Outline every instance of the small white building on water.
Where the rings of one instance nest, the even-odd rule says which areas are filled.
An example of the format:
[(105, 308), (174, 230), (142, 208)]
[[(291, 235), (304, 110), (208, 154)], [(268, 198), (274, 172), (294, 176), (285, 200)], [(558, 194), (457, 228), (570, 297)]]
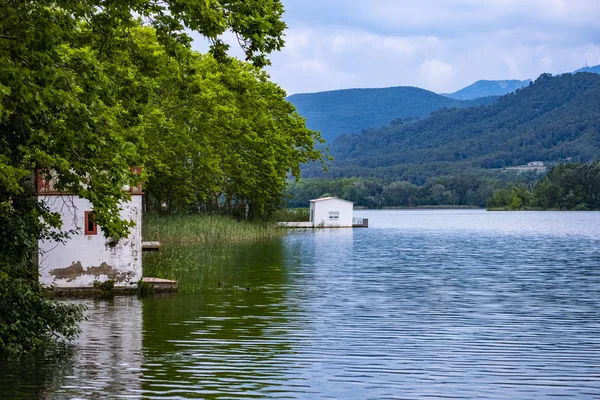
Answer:
[(310, 223), (315, 227), (353, 227), (353, 213), (354, 203), (349, 201), (333, 197), (325, 197), (317, 199), (310, 200)]
[[(134, 287), (142, 277), (142, 238), (141, 234), (142, 212), (142, 194), (141, 187), (125, 187), (131, 193), (131, 200), (122, 204), (121, 218), (125, 220), (133, 220), (135, 224), (127, 238), (121, 240), (117, 243), (113, 243), (104, 237), (94, 220), (92, 206), (90, 202), (77, 196), (55, 190), (52, 180), (46, 180), (38, 171), (37, 182), (37, 193), (38, 201), (43, 201), (50, 211), (60, 213), (62, 220), (62, 231), (72, 231), (71, 237), (63, 243), (39, 240), (38, 263), (41, 283), (46, 286), (60, 288), (92, 288), (95, 282), (114, 281), (115, 287)], [(135, 168), (133, 173), (139, 173), (139, 169)]]

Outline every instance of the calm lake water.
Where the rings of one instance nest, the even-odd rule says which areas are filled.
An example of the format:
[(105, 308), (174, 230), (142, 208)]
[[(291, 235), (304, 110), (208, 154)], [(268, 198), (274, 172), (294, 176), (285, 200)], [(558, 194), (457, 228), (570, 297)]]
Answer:
[(600, 399), (600, 213), (446, 211), (355, 211), (355, 216), (370, 218), (370, 228), (292, 232), (282, 240), (217, 249), (176, 248), (144, 257), (149, 268), (168, 268), (182, 280), (182, 293), (175, 296), (159, 296), (143, 299), (120, 297), (105, 301), (83, 301), (88, 307), (88, 318), (76, 346), (35, 358), (0, 362), (0, 399), (177, 399), (288, 398), (315, 399), (460, 398), (523, 399), (564, 397)]

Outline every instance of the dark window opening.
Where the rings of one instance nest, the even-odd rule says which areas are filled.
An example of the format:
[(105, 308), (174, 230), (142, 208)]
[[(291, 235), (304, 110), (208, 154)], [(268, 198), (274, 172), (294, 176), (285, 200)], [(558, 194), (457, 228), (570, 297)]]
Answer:
[(95, 221), (95, 215), (90, 211), (86, 211), (85, 214), (85, 218), (84, 225), (85, 235), (97, 235), (97, 225)]

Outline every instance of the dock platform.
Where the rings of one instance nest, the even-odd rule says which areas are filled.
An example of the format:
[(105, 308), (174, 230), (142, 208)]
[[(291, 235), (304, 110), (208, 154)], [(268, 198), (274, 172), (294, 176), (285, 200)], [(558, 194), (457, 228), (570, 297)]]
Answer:
[(142, 251), (160, 251), (161, 245), (159, 241), (146, 241), (142, 242)]
[(279, 222), (278, 225), (283, 227), (301, 229), (319, 229), (323, 228), (327, 229), (336, 228), (368, 228), (369, 219), (363, 218), (354, 218), (352, 226), (347, 225), (325, 224), (316, 224), (316, 225), (312, 222)]

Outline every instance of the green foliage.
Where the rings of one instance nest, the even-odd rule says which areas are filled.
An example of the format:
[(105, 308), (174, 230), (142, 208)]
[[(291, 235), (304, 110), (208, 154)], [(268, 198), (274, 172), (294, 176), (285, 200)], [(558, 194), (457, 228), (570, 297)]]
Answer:
[(154, 288), (151, 284), (140, 279), (137, 284), (138, 295), (143, 297), (151, 294), (154, 293)]
[(436, 111), (431, 117), (415, 123), (391, 126), (354, 135), (342, 135), (329, 146), (334, 159), (325, 175), (319, 167), (307, 167), (304, 177), (374, 177), (390, 180), (404, 180), (420, 185), (432, 177), (465, 173), (479, 174), (504, 173), (501, 168), (526, 164), (531, 161), (541, 161), (551, 164), (568, 160), (575, 162), (585, 162), (600, 159), (600, 75), (580, 73), (574, 75), (568, 74), (556, 77), (544, 75), (537, 79), (532, 85), (500, 98), (492, 105), (466, 109), (455, 109)]
[(40, 347), (57, 341), (72, 340), (79, 332), (77, 324), (83, 317), (83, 307), (57, 303), (46, 299), (43, 290), (37, 283), (27, 279), (16, 279), (0, 271), (0, 324), (0, 355), (34, 351)]
[(575, 163), (555, 165), (545, 177), (534, 185), (533, 191), (528, 190), (526, 186), (513, 184), (507, 189), (496, 190), (488, 200), (488, 208), (517, 210), (532, 207), (543, 209), (576, 210), (580, 211), (589, 210), (600, 210), (600, 161), (591, 163)]
[[(203, 89), (202, 79), (217, 72), (219, 62), (228, 73), (218, 78), (225, 83), (215, 92), (208, 88), (205, 101), (211, 105), (202, 109), (202, 118), (215, 120), (202, 129), (212, 129), (232, 114), (218, 115), (221, 100), (236, 91), (252, 93), (252, 101), (239, 101), (238, 108), (261, 106), (263, 111), (274, 104), (268, 99), (284, 96), (281, 89), (269, 85), (265, 74), (254, 69), (268, 64), (267, 54), (282, 47), (285, 25), (281, 19), (283, 7), (279, 0), (167, 0), (107, 1), (38, 0), (34, 1), (4, 1), (0, 6), (0, 269), (2, 299), (0, 310), (0, 351), (29, 351), (58, 337), (71, 338), (77, 333), (76, 322), (81, 317), (80, 309), (48, 302), (37, 284), (36, 244), (38, 239), (62, 240), (69, 232), (61, 232), (60, 217), (35, 201), (33, 172), (39, 169), (43, 173), (56, 172), (56, 189), (72, 193), (90, 201), (97, 221), (105, 236), (115, 241), (127, 235), (133, 222), (120, 219), (120, 204), (130, 198), (123, 186), (139, 183), (129, 167), (160, 158), (148, 150), (161, 123), (179, 123), (164, 135), (190, 126), (194, 119), (171, 117), (176, 112), (193, 114), (198, 102), (187, 102)], [(298, 138), (286, 145), (299, 147), (298, 152), (262, 153), (256, 150), (252, 155), (265, 158), (267, 165), (279, 156), (287, 158), (278, 164), (297, 173), (299, 161), (319, 158), (312, 148), (312, 133), (305, 129), (302, 119), (293, 115), (275, 128), (276, 122), (265, 121), (264, 111), (258, 123), (248, 110), (244, 118), (238, 118), (226, 127), (230, 136), (228, 144), (241, 143), (231, 152), (244, 152), (259, 131), (287, 129)], [(189, 31), (195, 31), (211, 40), (212, 57), (203, 57), (209, 67), (196, 71), (200, 57), (191, 52)], [(231, 61), (226, 55), (228, 46), (221, 39), (226, 32), (234, 33), (252, 66)], [(259, 215), (266, 207), (275, 184), (256, 194), (250, 209)], [(249, 75), (264, 83), (259, 89), (237, 82)], [(280, 104), (274, 118), (294, 113), (292, 108)], [(289, 137), (264, 136), (269, 140), (281, 140), (270, 152), (278, 151)], [(286, 174), (274, 166), (265, 172), (267, 181), (277, 174)], [(251, 188), (241, 187), (236, 193), (251, 193), (259, 184), (256, 176)], [(242, 157), (235, 173), (246, 169)], [(235, 136), (250, 133), (244, 142)], [(198, 145), (204, 151), (211, 151), (203, 142)], [(172, 154), (165, 153), (161, 161), (166, 162)], [(249, 173), (256, 174), (256, 169), (248, 168)]]
[[(206, 294), (210, 292), (215, 292), (211, 295), (223, 295), (225, 291), (248, 291), (248, 287), (252, 286), (251, 291), (261, 291), (267, 289), (273, 278), (286, 276), (287, 272), (280, 260), (285, 254), (281, 240), (271, 240), (251, 241), (235, 243), (221, 243), (217, 246), (203, 245), (198, 243), (187, 245), (183, 243), (172, 242), (165, 245), (160, 252), (144, 252), (144, 270), (148, 275), (177, 281), (178, 294)], [(185, 296), (189, 299), (199, 296)]]
[(522, 184), (519, 185), (512, 183), (507, 187), (509, 188), (497, 189), (487, 201), (487, 205), (489, 209), (521, 210), (528, 208), (532, 203), (533, 196), (526, 186)]
[(573, 211), (588, 211), (590, 210), (587, 204), (583, 203), (581, 203), (579, 204), (573, 208)]
[[(13, 196), (10, 200), (1, 204), (0, 221), (0, 355), (23, 352), (31, 352), (44, 345), (63, 340), (71, 340), (78, 333), (77, 322), (82, 319), (83, 307), (55, 303), (47, 299), (42, 288), (37, 282), (38, 277), (36, 252), (38, 238), (60, 241), (66, 234), (48, 230), (38, 216), (45, 214), (50, 222), (54, 223), (57, 216), (48, 212), (33, 196)], [(24, 182), (24, 193), (32, 192), (31, 183)], [(0, 196), (7, 197), (7, 193), (10, 189), (0, 186)]]
[(152, 214), (146, 214), (143, 221), (142, 236), (148, 240), (157, 234), (162, 244), (204, 244), (208, 245), (230, 243), (247, 242), (279, 238), (285, 235), (286, 230), (273, 223), (259, 222), (239, 221), (227, 216), (199, 214), (163, 216)]
[(411, 123), (428, 116), (434, 111), (444, 108), (460, 108), (477, 106), (483, 104), (490, 104), (496, 98), (488, 98), (469, 101), (457, 100), (415, 87), (392, 87), (377, 89), (352, 89), (292, 95), (287, 98), (307, 120), (308, 127), (320, 131), (325, 139), (330, 142), (342, 134), (357, 133), (370, 128), (377, 128), (388, 124), (392, 121), (397, 125)]
[(128, 198), (122, 187), (133, 182), (129, 167), (144, 162), (138, 150), (143, 147), (143, 139), (140, 135), (140, 122), (151, 109), (148, 104), (155, 91), (157, 74), (165, 71), (164, 65), (155, 66), (156, 56), (140, 47), (134, 39), (132, 32), (140, 24), (133, 15), (140, 15), (155, 28), (157, 48), (166, 55), (162, 61), (167, 62), (174, 56), (185, 66), (190, 40), (184, 28), (197, 31), (213, 41), (212, 51), (216, 58), (224, 62), (227, 46), (219, 37), (228, 30), (235, 33), (249, 59), (259, 66), (267, 64), (266, 54), (283, 46), (282, 33), (286, 25), (281, 20), (283, 8), (279, 0), (233, 0), (224, 2), (196, 0), (155, 2), (148, 0), (132, 2), (112, 2), (101, 0), (82, 2), (60, 1), (6, 2), (1, 6), (0, 67), (0, 181), (8, 196), (0, 200), (3, 210), (10, 207), (8, 197), (23, 194), (22, 180), (33, 170), (40, 167), (57, 172), (59, 179), (58, 189), (67, 190), (91, 201), (98, 221), (106, 236), (118, 238), (127, 234), (132, 222), (119, 219), (119, 203)]
[(285, 208), (277, 211), (274, 215), (274, 220), (281, 222), (306, 222), (310, 221), (310, 208)]
[(100, 290), (105, 293), (110, 292), (114, 289), (114, 281), (112, 280), (107, 280), (102, 282), (98, 281), (94, 281), (93, 283), (93, 287)]
[(533, 191), (534, 201), (537, 206), (546, 209), (586, 210), (587, 209), (600, 210), (600, 162), (583, 164), (579, 163), (567, 164), (560, 164), (553, 167), (546, 177), (536, 184)]
[(488, 209), (504, 209), (508, 207), (512, 202), (513, 197), (512, 194), (512, 190), (508, 189), (499, 189), (494, 191), (493, 195), (487, 200), (487, 205)]
[(318, 133), (308, 130), (303, 119), (295, 111), (292, 105), (285, 101), (285, 92), (269, 80), (265, 72), (244, 63), (233, 61), (224, 66), (218, 64), (213, 57), (190, 52), (188, 59), (188, 79), (180, 81), (180, 75), (187, 72), (178, 64), (169, 63), (165, 53), (161, 54), (150, 32), (143, 30), (132, 33), (134, 38), (145, 47), (144, 52), (153, 52), (156, 62), (164, 68), (157, 81), (151, 104), (152, 112), (145, 118), (142, 131), (148, 145), (144, 152), (147, 158), (146, 206), (148, 210), (164, 213), (191, 212), (212, 212), (232, 215), (243, 219), (268, 217), (281, 203), (281, 194), (288, 174), (299, 177), (299, 164), (320, 159), (322, 154), (314, 148), (315, 141), (321, 141)]
[(505, 187), (507, 183), (501, 180), (466, 173), (453, 176), (447, 176), (428, 179), (424, 184), (418, 185), (405, 181), (389, 181), (373, 178), (325, 179), (302, 179), (296, 182), (289, 182), (287, 192), (287, 207), (306, 207), (310, 200), (328, 195), (335, 196), (354, 202), (356, 206), (369, 208), (435, 206), (466, 206), (485, 207), (487, 199), (491, 196), (494, 190)]

